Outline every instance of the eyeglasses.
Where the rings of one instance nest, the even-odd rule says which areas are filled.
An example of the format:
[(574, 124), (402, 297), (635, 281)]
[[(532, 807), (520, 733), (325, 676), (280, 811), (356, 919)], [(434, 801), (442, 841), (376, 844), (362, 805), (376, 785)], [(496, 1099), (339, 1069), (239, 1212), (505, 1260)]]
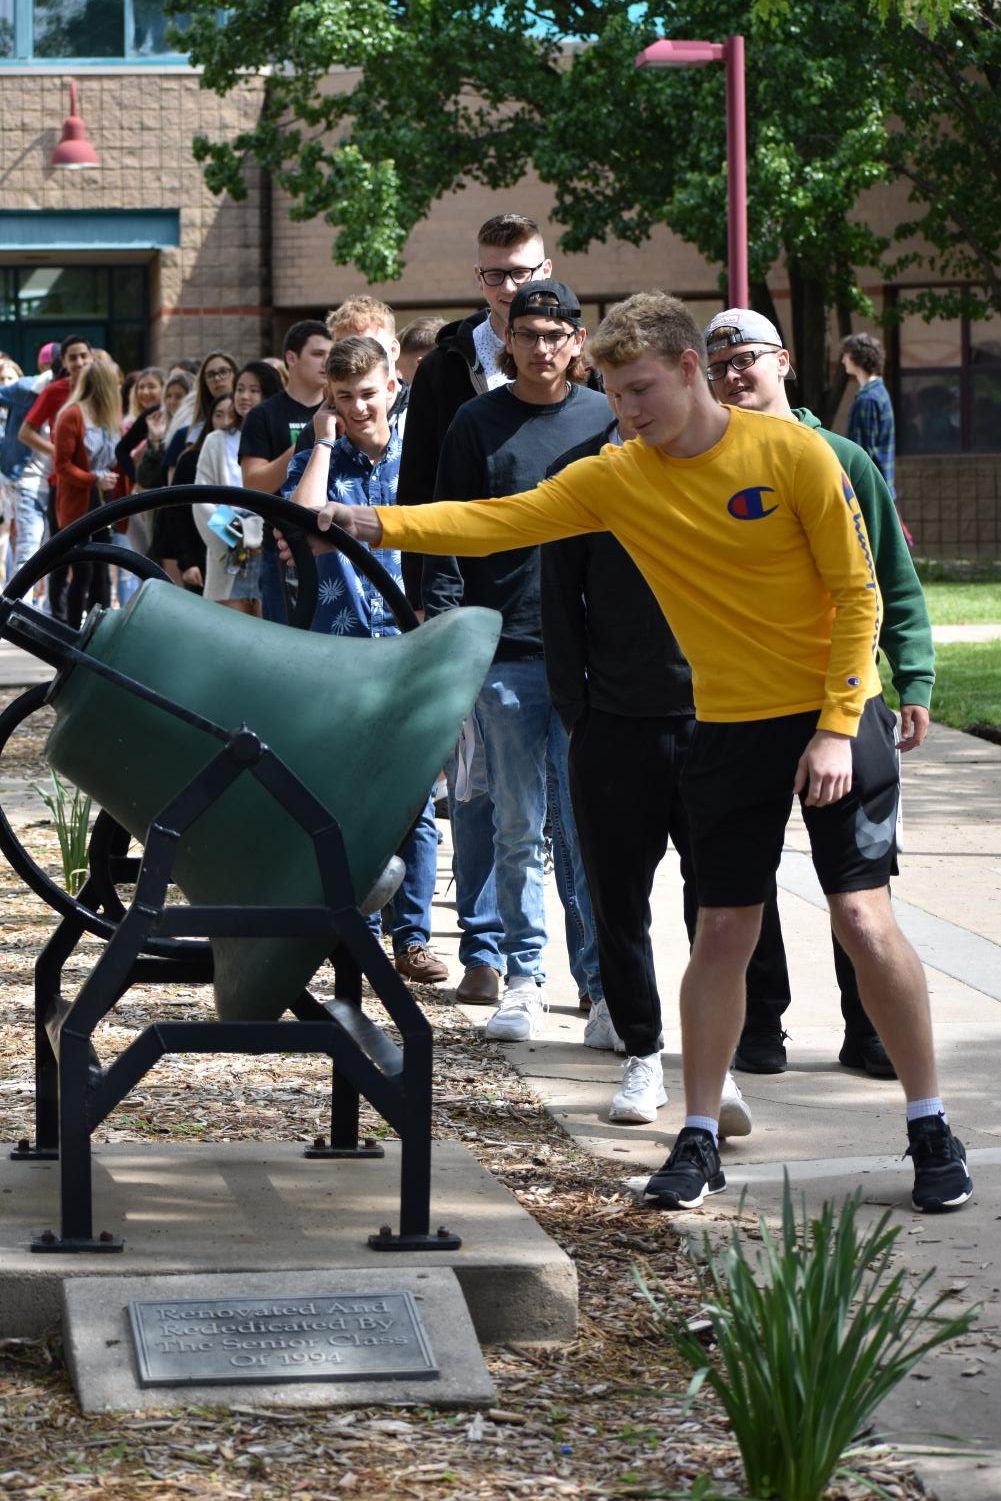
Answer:
[(531, 281), (545, 263), (532, 267), (488, 268), (478, 267), (477, 271), (483, 283), (490, 287), (500, 287), (509, 279), (515, 287), (521, 286)]
[(743, 351), (726, 359), (709, 363), (707, 372), (709, 382), (721, 381), (726, 375), (729, 368), (736, 373), (742, 372), (752, 367), (761, 356), (771, 354), (776, 354), (780, 351), (775, 348), (762, 348), (764, 349)]
[(213, 380), (230, 377), (232, 374), (231, 368), (228, 365), (216, 367), (205, 371), (204, 373), (206, 380)]
[(573, 331), (538, 332), (525, 330), (509, 330), (511, 339), (524, 349), (533, 349), (541, 342), (548, 351), (554, 353), (563, 348), (573, 336)]

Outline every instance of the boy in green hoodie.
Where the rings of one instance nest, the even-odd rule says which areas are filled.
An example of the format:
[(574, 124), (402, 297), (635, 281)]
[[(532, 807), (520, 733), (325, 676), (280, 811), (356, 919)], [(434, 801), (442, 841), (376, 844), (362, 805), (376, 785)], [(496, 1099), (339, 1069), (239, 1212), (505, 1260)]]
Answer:
[[(831, 447), (852, 483), (869, 536), (884, 612), (879, 645), (891, 664), (893, 681), (901, 702), (901, 753), (918, 748), (927, 733), (934, 674), (934, 648), (926, 603), (891, 495), (877, 466), (859, 445), (824, 428), (808, 408), (792, 409), (785, 384), (793, 375), (789, 354), (774, 324), (756, 311), (735, 308), (716, 314), (705, 330), (710, 388), (721, 403), (801, 423), (816, 430)], [(879, 1078), (894, 1077), (893, 1065), (863, 1007), (851, 961), (834, 939), (835, 963), (845, 1023), (845, 1038), (839, 1057), (842, 1064)], [(773, 1003), (749, 999), (745, 1024), (736, 1056), (737, 1067), (752, 1072), (781, 1072), (786, 1065), (781, 1016), (789, 1000)], [(771, 930), (779, 947), (783, 940), (777, 923)]]

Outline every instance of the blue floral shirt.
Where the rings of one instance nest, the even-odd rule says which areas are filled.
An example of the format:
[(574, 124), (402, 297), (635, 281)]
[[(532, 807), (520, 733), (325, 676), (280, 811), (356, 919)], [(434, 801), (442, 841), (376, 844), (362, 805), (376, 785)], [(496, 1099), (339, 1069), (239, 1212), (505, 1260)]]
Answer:
[[(399, 634), (394, 617), (375, 585), (361, 575), (340, 552), (327, 552), (316, 557), (319, 580), (318, 604), (311, 629), (327, 634), (358, 637), (376, 637)], [(327, 495), (331, 502), (370, 506), (395, 504), (402, 446), (396, 426), (392, 426), (388, 446), (375, 464), (345, 436), (340, 437), (330, 452)], [(284, 498), (291, 498), (311, 457), (311, 449), (293, 455), (281, 493)], [(397, 549), (372, 549), (375, 558), (402, 589), (401, 555)]]

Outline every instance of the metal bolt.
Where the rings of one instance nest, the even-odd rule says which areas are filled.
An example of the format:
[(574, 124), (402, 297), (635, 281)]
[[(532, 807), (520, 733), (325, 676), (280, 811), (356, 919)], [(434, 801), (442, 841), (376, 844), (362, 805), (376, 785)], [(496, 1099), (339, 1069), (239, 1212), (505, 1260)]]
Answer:
[(392, 1229), (390, 1225), (386, 1224), (380, 1227), (378, 1234), (380, 1239), (389, 1239), (392, 1235)]
[(56, 1239), (55, 1233), (50, 1228), (41, 1233), (40, 1239), (43, 1244), (50, 1245), (55, 1243)]
[(364, 1148), (370, 1150), (376, 1148), (377, 1144), (376, 1138), (370, 1136), (365, 1138), (363, 1142)]
[(450, 1231), (446, 1226), (442, 1225), (438, 1227), (437, 1236), (440, 1239), (450, 1238)]
[(26, 1152), (30, 1151), (30, 1140), (27, 1138), (20, 1138), (17, 1144), (17, 1148), (18, 1152), (26, 1153)]
[(314, 1139), (313, 1144), (313, 1150), (321, 1151), (325, 1149), (327, 1144), (325, 1136), (321, 1135), (317, 1135)]
[(112, 1232), (105, 1230), (99, 1233), (99, 1243), (104, 1244), (108, 1244), (112, 1242), (114, 1238)]

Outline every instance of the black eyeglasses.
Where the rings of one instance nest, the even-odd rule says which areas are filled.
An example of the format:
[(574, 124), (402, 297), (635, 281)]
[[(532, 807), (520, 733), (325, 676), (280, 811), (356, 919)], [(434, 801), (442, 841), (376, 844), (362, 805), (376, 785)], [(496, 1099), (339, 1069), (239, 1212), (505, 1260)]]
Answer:
[(573, 331), (538, 332), (525, 330), (509, 330), (512, 340), (526, 350), (535, 348), (540, 341), (549, 352), (556, 352), (564, 347), (573, 336)]
[(232, 369), (227, 365), (204, 371), (205, 379), (210, 380), (232, 376)]
[(719, 381), (725, 377), (729, 367), (736, 373), (750, 369), (761, 356), (769, 354), (778, 354), (778, 348), (762, 348), (762, 349), (744, 351), (723, 360), (713, 362), (709, 364), (707, 373), (709, 382)]
[(477, 271), (484, 284), (491, 287), (501, 287), (508, 279), (517, 287), (530, 282), (545, 263), (532, 267), (490, 268), (477, 267)]

